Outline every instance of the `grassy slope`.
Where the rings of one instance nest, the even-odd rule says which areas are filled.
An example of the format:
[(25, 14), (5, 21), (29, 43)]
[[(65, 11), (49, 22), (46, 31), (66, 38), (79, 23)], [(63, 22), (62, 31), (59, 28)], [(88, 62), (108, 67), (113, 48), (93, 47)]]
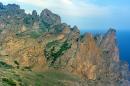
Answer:
[(74, 83), (77, 82), (78, 82), (79, 78), (70, 74), (58, 71), (52, 70), (44, 72), (34, 72), (26, 70), (23, 71), (19, 69), (8, 69), (0, 68), (0, 86), (74, 86)]

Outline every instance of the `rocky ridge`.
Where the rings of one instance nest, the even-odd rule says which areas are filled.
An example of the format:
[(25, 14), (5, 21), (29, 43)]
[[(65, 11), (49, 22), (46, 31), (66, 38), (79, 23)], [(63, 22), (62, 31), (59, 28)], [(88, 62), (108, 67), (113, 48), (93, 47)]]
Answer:
[(79, 30), (77, 26), (72, 27), (66, 23), (62, 23), (61, 20), (60, 16), (51, 12), (50, 10), (46, 9), (43, 10), (39, 16), (35, 10), (30, 14), (26, 14), (23, 8), (22, 10), (19, 5), (13, 4), (4, 5), (0, 2), (0, 61), (5, 62), (5, 63), (10, 65), (14, 68), (19, 70), (28, 69), (35, 72), (43, 71), (52, 69), (56, 70), (65, 71), (80, 77), (84, 80), (80, 82), (79, 86), (105, 86), (103, 85), (110, 86), (129, 86), (130, 84), (129, 79), (129, 75), (128, 64), (121, 61), (119, 57), (119, 51), (116, 40), (116, 31), (113, 29), (109, 29), (107, 33), (103, 34), (93, 35), (90, 33), (86, 33), (83, 35), (81, 35)]

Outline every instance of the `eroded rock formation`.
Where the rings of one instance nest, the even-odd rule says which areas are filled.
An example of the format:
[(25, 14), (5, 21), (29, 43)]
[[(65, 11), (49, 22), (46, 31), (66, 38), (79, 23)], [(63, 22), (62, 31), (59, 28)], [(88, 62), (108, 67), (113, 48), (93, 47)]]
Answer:
[[(34, 71), (42, 71), (46, 69), (46, 70), (52, 68), (60, 70), (66, 71), (79, 76), (85, 79), (86, 83), (85, 86), (105, 86), (103, 85), (110, 86), (129, 86), (129, 77), (128, 64), (121, 62), (119, 56), (119, 51), (118, 46), (116, 40), (116, 31), (113, 29), (109, 29), (107, 33), (105, 34), (92, 35), (91, 33), (86, 33), (83, 35), (81, 35), (79, 30), (77, 26), (72, 27), (66, 24), (61, 22), (60, 16), (51, 12), (50, 10), (46, 9), (42, 11), (40, 15), (39, 16), (35, 10), (30, 14), (26, 14), (23, 9), (19, 9), (21, 8), (17, 5), (13, 4), (6, 5), (0, 4), (0, 60), (5, 62), (15, 67), (22, 68), (27, 68), (27, 67)], [(92, 81), (93, 85), (91, 83)]]

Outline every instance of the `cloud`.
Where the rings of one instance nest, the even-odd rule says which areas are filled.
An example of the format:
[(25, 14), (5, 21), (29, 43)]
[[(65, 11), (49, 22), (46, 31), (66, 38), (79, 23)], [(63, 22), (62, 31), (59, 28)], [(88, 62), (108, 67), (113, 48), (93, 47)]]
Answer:
[(62, 3), (62, 7), (61, 12), (63, 12), (63, 15), (65, 10), (66, 14), (66, 15), (70, 16), (83, 17), (98, 16), (102, 16), (110, 14), (109, 13), (109, 8), (105, 7), (103, 7), (93, 4), (87, 3), (84, 1), (79, 1), (75, 2), (71, 1), (71, 4), (68, 4)]
[[(24, 4), (31, 5), (40, 9), (41, 10), (45, 8), (47, 8), (55, 12), (60, 14), (60, 15), (72, 17), (83, 17), (98, 16), (104, 16), (109, 15), (110, 11), (109, 13), (110, 9), (108, 7), (96, 5), (97, 4), (88, 3), (87, 0), (79, 0), (81, 1), (77, 0), (6, 0), (6, 2), (14, 2)], [(34, 9), (33, 7), (32, 10)]]
[(124, 3), (124, 0), (120, 0), (116, 1), (112, 0), (107, 0), (103, 2), (104, 1), (92, 0), (0, 0), (0, 2), (3, 2), (4, 4), (13, 3), (19, 4), (21, 7), (22, 8), (26, 10), (26, 12), (30, 12), (34, 9), (38, 11), (39, 14), (43, 9), (47, 8), (54, 12), (55, 13), (59, 14), (62, 18), (62, 21), (72, 25), (77, 25), (81, 28), (83, 29), (88, 28), (90, 29), (101, 28), (99, 29), (104, 28), (111, 26), (114, 26), (118, 28), (124, 27), (126, 28), (130, 28), (129, 21), (130, 23), (130, 13), (129, 11), (130, 7), (129, 2), (130, 4), (130, 0), (126, 0)]
[(38, 6), (39, 5), (40, 7), (43, 3), (44, 5), (44, 0), (15, 0), (18, 2), (29, 4), (33, 5), (37, 5)]

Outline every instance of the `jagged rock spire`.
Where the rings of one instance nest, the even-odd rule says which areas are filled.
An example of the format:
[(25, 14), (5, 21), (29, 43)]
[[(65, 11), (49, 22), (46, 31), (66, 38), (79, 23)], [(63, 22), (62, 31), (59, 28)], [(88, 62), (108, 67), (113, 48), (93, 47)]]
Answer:
[(106, 34), (104, 36), (102, 40), (101, 45), (100, 45), (102, 49), (103, 49), (107, 52), (109, 52), (110, 57), (113, 58), (114, 61), (119, 62), (119, 51), (116, 38), (116, 30), (111, 28), (110, 28)]

